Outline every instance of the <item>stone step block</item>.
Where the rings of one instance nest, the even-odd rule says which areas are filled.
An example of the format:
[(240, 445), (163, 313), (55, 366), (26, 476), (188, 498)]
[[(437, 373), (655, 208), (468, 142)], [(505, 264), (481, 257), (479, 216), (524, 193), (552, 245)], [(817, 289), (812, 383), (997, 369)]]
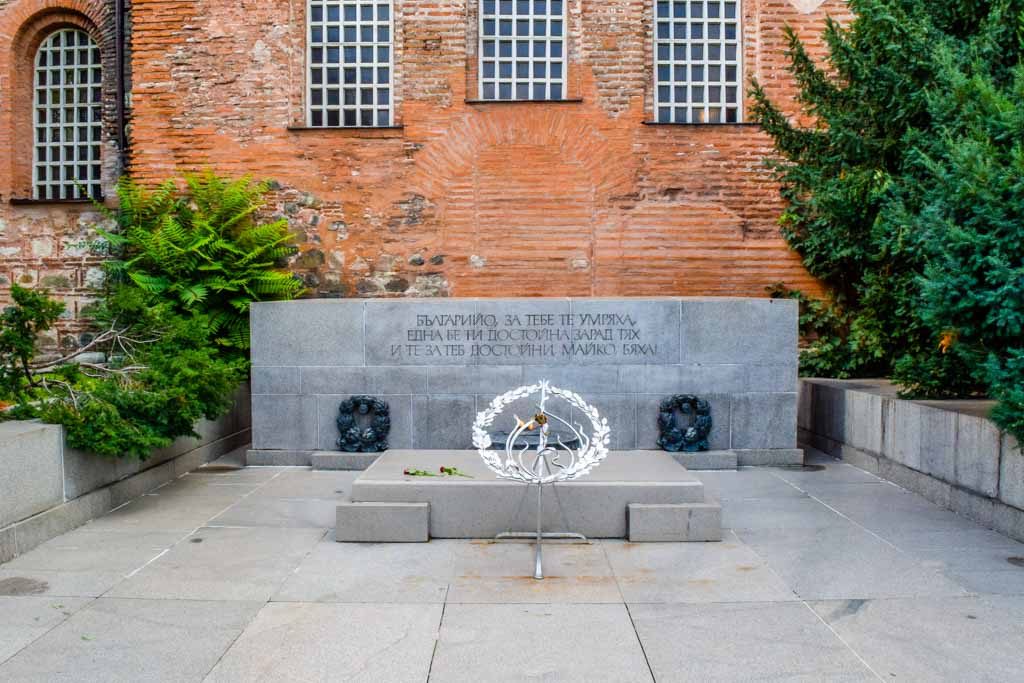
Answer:
[(307, 450), (250, 449), (246, 453), (246, 466), (309, 466), (311, 462), (311, 451)]
[(380, 457), (381, 453), (354, 453), (334, 451), (314, 451), (310, 457), (313, 470), (334, 470), (361, 471), (366, 469)]
[(736, 470), (738, 463), (738, 457), (736, 452), (732, 450), (710, 450), (694, 452), (676, 452), (671, 454), (674, 459), (688, 470)]
[(345, 502), (338, 505), (337, 510), (335, 539), (339, 542), (427, 542), (429, 538), (429, 526), (430, 508), (429, 503), (367, 502)]
[(658, 504), (628, 504), (629, 542), (685, 542), (718, 541), (722, 540), (721, 521), (721, 507), (716, 501), (701, 503)]

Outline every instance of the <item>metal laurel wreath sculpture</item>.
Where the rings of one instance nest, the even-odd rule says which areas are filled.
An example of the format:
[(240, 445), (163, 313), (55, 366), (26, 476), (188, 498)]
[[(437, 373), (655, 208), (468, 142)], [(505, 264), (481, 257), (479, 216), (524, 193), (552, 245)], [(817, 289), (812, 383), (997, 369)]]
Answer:
[[(582, 535), (574, 533), (543, 533), (542, 528), (543, 485), (572, 480), (585, 475), (607, 456), (611, 432), (606, 419), (600, 417), (596, 409), (588, 404), (575, 392), (555, 387), (545, 380), (533, 385), (523, 386), (496, 397), (487, 408), (478, 414), (473, 426), (473, 442), (486, 465), (500, 478), (537, 486), (536, 532), (527, 534), (522, 532), (508, 532), (497, 537), (532, 537), (536, 540), (534, 578), (543, 579), (542, 556), (542, 542), (544, 538), (575, 538), (586, 540)], [(510, 403), (540, 393), (534, 416), (525, 421), (516, 417), (516, 425), (505, 440), (504, 457), (497, 451), (489, 450), (493, 440), (487, 430)], [(559, 397), (588, 417), (594, 430), (588, 437), (581, 424), (574, 424), (547, 410), (546, 405), (549, 396)], [(576, 448), (570, 447), (557, 435), (551, 440), (550, 423), (552, 419), (564, 426), (572, 436), (570, 443), (579, 444)], [(527, 430), (537, 430), (538, 438), (532, 459), (527, 455), (531, 445), (517, 439)]]
[[(597, 410), (588, 404), (575, 392), (553, 386), (547, 380), (534, 384), (517, 388), (496, 397), (487, 408), (478, 414), (473, 426), (473, 443), (487, 466), (501, 478), (532, 484), (544, 484), (575, 479), (586, 474), (607, 456), (610, 432), (606, 418), (601, 418)], [(517, 419), (517, 425), (507, 436), (503, 458), (500, 451), (490, 450), (492, 439), (487, 429), (508, 405), (519, 399), (538, 393), (540, 397), (535, 416), (525, 421)], [(581, 424), (574, 425), (557, 415), (547, 411), (546, 402), (550, 396), (560, 397), (589, 418), (594, 431), (588, 436)], [(578, 447), (573, 449), (556, 436), (554, 441), (548, 440), (550, 420), (558, 421), (578, 439)], [(516, 444), (518, 438), (524, 431), (539, 429), (539, 438), (533, 460), (528, 457), (529, 445)]]

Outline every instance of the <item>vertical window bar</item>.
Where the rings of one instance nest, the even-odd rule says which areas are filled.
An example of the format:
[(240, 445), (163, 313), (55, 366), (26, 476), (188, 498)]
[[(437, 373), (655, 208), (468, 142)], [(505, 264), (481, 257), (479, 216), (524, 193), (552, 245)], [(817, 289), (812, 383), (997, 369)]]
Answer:
[(90, 94), (102, 87), (102, 71), (98, 46), (86, 32), (78, 29), (62, 29), (48, 35), (36, 52), (34, 73), (33, 134), (33, 199), (100, 199), (102, 100)]
[(478, 98), (484, 100), (560, 100), (566, 98), (567, 42), (566, 0), (479, 0), (478, 51)]
[(307, 85), (306, 108), (307, 125), (313, 127), (384, 127), (393, 125), (394, 117), (393, 67), (394, 63), (393, 6), (391, 0), (310, 0), (307, 4)]
[(654, 98), (654, 120), (663, 123), (734, 123), (743, 121), (742, 100), (742, 59), (741, 0), (654, 0)]

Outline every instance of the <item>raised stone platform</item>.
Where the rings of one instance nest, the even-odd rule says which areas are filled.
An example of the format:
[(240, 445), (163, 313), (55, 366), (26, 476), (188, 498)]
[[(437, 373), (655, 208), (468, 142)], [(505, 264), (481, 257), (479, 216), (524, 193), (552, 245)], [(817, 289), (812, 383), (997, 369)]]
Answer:
[[(431, 538), (491, 538), (504, 531), (527, 531), (536, 529), (535, 488), (497, 478), (473, 450), (392, 450), (381, 455), (354, 483), (350, 502), (338, 507), (336, 540), (341, 541), (365, 541), (426, 540), (421, 531), (425, 522)], [(704, 485), (669, 454), (655, 451), (609, 453), (608, 458), (583, 479), (545, 486), (543, 530), (577, 532), (592, 538), (630, 538), (634, 540), (721, 540), (719, 505), (705, 498)], [(402, 474), (407, 467), (438, 473), (441, 466), (458, 468), (470, 477), (415, 477)], [(426, 503), (426, 507), (409, 507), (410, 503)]]

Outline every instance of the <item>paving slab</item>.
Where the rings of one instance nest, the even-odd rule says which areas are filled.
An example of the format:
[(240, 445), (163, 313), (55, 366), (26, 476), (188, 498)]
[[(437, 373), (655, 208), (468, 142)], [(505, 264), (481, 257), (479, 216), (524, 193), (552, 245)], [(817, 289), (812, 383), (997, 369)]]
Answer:
[(851, 522), (811, 497), (804, 496), (796, 498), (787, 497), (758, 499), (730, 500), (723, 501), (722, 527), (738, 531), (769, 530), (790, 530), (836, 528), (843, 528), (851, 526)]
[(335, 499), (293, 498), (259, 497), (251, 496), (240, 501), (209, 520), (208, 526), (268, 527), (287, 528), (309, 528), (325, 530), (334, 527), (338, 503), (343, 501), (340, 497)]
[(88, 598), (66, 598), (56, 599), (48, 597), (22, 596), (24, 597), (0, 597), (0, 613), (4, 614), (0, 622), (0, 663), (5, 661), (90, 602)]
[(772, 531), (738, 532), (741, 539), (752, 547), (797, 595), (806, 600), (820, 600), (846, 598), (864, 599), (902, 597), (963, 596), (967, 593), (959, 584), (865, 530), (851, 526), (847, 528), (827, 528)]
[(222, 512), (242, 498), (246, 494), (231, 487), (205, 487), (197, 491), (178, 488), (163, 490), (139, 497), (101, 517), (92, 520), (89, 524), (90, 529), (115, 531), (136, 530), (189, 532), (203, 525), (209, 520)]
[(338, 543), (329, 537), (317, 544), (274, 595), (273, 600), (280, 601), (374, 603), (443, 603), (453, 574), (455, 541), (434, 540), (428, 543), (400, 544)]
[(635, 543), (612, 541), (602, 542), (624, 599), (628, 603), (652, 602), (686, 603), (773, 601), (797, 600), (792, 591), (753, 550), (738, 540), (734, 534), (727, 534), (721, 543)]
[(97, 597), (104, 594), (112, 587), (124, 579), (124, 573), (98, 570), (94, 571), (52, 571), (36, 569), (6, 569), (6, 565), (0, 565), (0, 596), (16, 596), (31, 595), (73, 597)]
[(783, 603), (709, 604), (630, 604), (629, 610), (653, 673), (659, 683), (675, 681), (776, 680), (799, 681), (862, 681), (877, 680), (875, 676), (841, 640), (803, 602)]
[(431, 683), (467, 683), (538, 680), (590, 683), (597, 681), (613, 683), (649, 682), (653, 680), (624, 605), (450, 605), (446, 606), (430, 676)]
[(95, 530), (91, 524), (56, 537), (2, 566), (7, 570), (19, 570), (23, 569), (68, 572), (118, 572), (126, 574), (140, 567), (183, 538), (185, 534), (177, 532), (157, 532), (133, 530), (123, 531)]
[(247, 683), (251, 681), (346, 681), (370, 683), (384, 682), (395, 683), (426, 681), (441, 619), (442, 605), (381, 605), (272, 603), (266, 605), (205, 679), (206, 683)]
[(800, 498), (806, 495), (776, 475), (774, 471), (758, 468), (756, 469), (742, 469), (735, 471), (697, 471), (693, 474), (705, 484), (707, 495), (719, 500), (736, 500), (770, 498)]
[(325, 534), (320, 529), (227, 528), (205, 527), (200, 529), (111, 591), (110, 597), (208, 600), (267, 600)]
[(622, 597), (603, 549), (600, 545), (556, 542), (546, 543), (543, 547), (544, 580), (533, 579), (534, 559), (533, 543), (476, 541), (461, 543), (454, 547), (454, 574), (447, 599), (447, 603), (622, 603)]
[(934, 530), (923, 530), (880, 533), (879, 535), (905, 552), (956, 549), (1006, 549), (1011, 554), (1024, 556), (1024, 544), (1016, 541), (996, 531), (978, 526), (972, 529)]
[(254, 602), (182, 601), (162, 600), (128, 600), (101, 598), (76, 613), (0, 666), (0, 679), (7, 681), (166, 681), (176, 683), (201, 680), (241, 632), (261, 605)]
[(962, 529), (966, 530), (980, 528), (975, 522), (931, 503), (919, 495), (894, 486), (878, 486), (874, 487), (858, 487), (856, 491), (818, 491), (815, 497), (855, 522), (883, 536), (887, 533)]
[(289, 468), (269, 480), (253, 492), (252, 497), (259, 498), (304, 498), (327, 499), (344, 499), (350, 495), (352, 484), (360, 472), (346, 471), (313, 471), (303, 468)]
[(770, 468), (769, 473), (806, 491), (819, 487), (829, 487), (838, 485), (859, 484), (867, 484), (890, 485), (887, 481), (851, 465), (843, 463), (831, 463), (808, 467), (788, 468)]
[(811, 602), (811, 607), (886, 680), (928, 681), (1002, 681), (1019, 680), (1021, 675), (1021, 653), (1024, 649), (1024, 597), (983, 597)]

